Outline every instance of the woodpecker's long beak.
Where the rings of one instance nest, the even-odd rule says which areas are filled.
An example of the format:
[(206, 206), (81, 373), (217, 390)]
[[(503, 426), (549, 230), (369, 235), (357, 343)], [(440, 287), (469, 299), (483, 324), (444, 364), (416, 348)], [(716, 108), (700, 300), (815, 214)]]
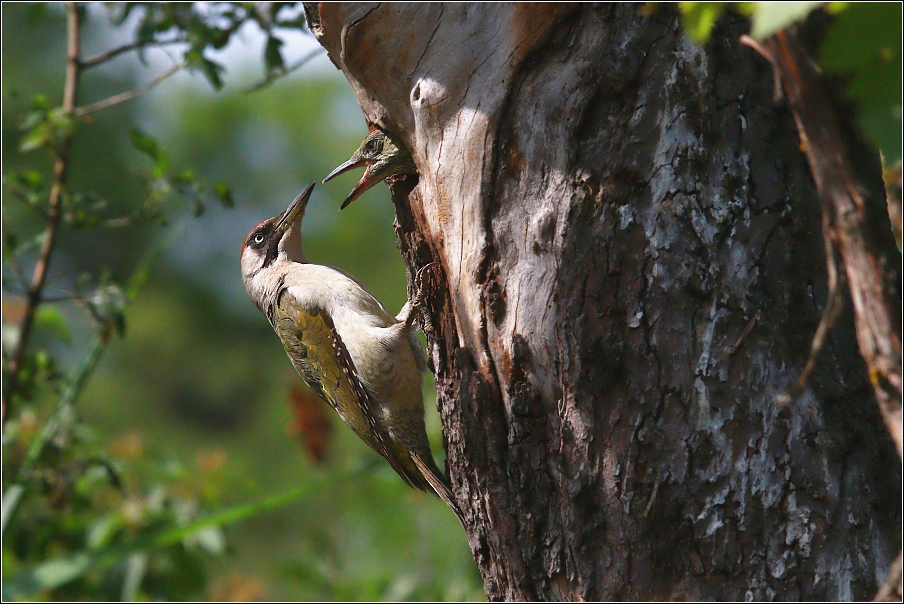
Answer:
[(353, 157), (337, 167), (323, 179), (322, 183), (324, 184), (335, 177), (348, 171), (354, 169), (367, 165), (367, 161), (363, 159), (356, 159), (353, 155)]
[(341, 206), (339, 210), (343, 209), (367, 190), (379, 182), (379, 180), (371, 180), (370, 175), (371, 169), (371, 165), (369, 161), (365, 159), (357, 159), (353, 157), (336, 168), (322, 181), (324, 183), (339, 175), (356, 168), (365, 167), (364, 173), (362, 177)]
[(294, 225), (298, 224), (303, 217), (306, 207), (316, 183), (312, 182), (295, 198), (276, 224), (276, 230), (283, 233), (290, 229)]

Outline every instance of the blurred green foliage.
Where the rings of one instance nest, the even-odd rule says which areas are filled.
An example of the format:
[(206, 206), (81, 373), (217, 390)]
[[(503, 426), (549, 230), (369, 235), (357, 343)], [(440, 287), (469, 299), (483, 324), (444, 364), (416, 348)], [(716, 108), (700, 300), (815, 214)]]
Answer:
[[(321, 178), (353, 151), (367, 128), (346, 82), (333, 69), (301, 72), (302, 77), (279, 79), (308, 58), (293, 62), (288, 52), (304, 45), (303, 14), (294, 3), (249, 3), (93, 5), (82, 10), (84, 57), (137, 40), (147, 45), (84, 72), (78, 104), (83, 106), (136, 87), (181, 59), (195, 76), (177, 75), (137, 99), (80, 118), (59, 110), (65, 61), (65, 17), (62, 5), (3, 5), (3, 364), (15, 344), (24, 302), (20, 274), (29, 278), (44, 234), (53, 158), (62, 136), (74, 135), (59, 238), (11, 411), (3, 431), (3, 599), (432, 599), (484, 599), (480, 579), (458, 520), (437, 498), (411, 490), (319, 400), (331, 430), (323, 430), (325, 455), (313, 455), (302, 414), (317, 412), (294, 404), (300, 382), (268, 324), (247, 299), (240, 280), (237, 255), (244, 236), (259, 221), (279, 212), (306, 183)], [(393, 209), (383, 186), (339, 214), (339, 204), (353, 184), (351, 177), (315, 191), (305, 222), (305, 252), (313, 261), (340, 266), (359, 277), (391, 310), (404, 304), (406, 277), (392, 228)], [(439, 458), (442, 440), (430, 375), (424, 377), (429, 432)], [(270, 85), (250, 94), (232, 82), (232, 76)]]
[(820, 66), (827, 71), (848, 78), (845, 93), (858, 107), (858, 123), (862, 132), (882, 153), (886, 166), (900, 164), (902, 156), (902, 4), (898, 2), (743, 2), (737, 3), (715, 2), (681, 2), (680, 8), (686, 32), (695, 42), (704, 43), (708, 38), (715, 23), (725, 11), (732, 9), (751, 18), (751, 37), (762, 41), (779, 31), (805, 19), (815, 10), (825, 10), (833, 16), (818, 54)]

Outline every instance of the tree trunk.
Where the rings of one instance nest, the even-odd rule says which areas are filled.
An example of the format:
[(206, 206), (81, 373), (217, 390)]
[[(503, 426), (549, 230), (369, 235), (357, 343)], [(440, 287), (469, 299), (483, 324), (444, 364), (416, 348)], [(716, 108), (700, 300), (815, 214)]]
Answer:
[(369, 123), (391, 131), (408, 145), (420, 175), (393, 183), (399, 244), (410, 269), (437, 261), (429, 299), (434, 333), (429, 336), (451, 481), (467, 520), (469, 541), (490, 599), (532, 600), (687, 599), (871, 599), (900, 545), (900, 470), (893, 446), (881, 423), (857, 348), (850, 315), (843, 314), (802, 397), (785, 407), (775, 403), (804, 367), (827, 292), (820, 212), (812, 178), (790, 112), (772, 104), (773, 80), (767, 64), (737, 42), (746, 27), (740, 19), (721, 25), (706, 48), (686, 42), (674, 12), (664, 7), (644, 18), (635, 6), (488, 4), (307, 4), (308, 25), (350, 82)]

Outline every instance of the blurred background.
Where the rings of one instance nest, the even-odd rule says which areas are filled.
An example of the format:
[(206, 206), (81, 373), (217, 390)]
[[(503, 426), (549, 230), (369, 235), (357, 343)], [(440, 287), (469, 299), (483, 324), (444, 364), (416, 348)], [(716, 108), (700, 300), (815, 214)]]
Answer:
[[(152, 524), (157, 499), (195, 518), (302, 486), (283, 503), (182, 540), (179, 551), (159, 560), (148, 550), (131, 595), (139, 599), (168, 598), (346, 600), (483, 600), (482, 583), (458, 520), (437, 497), (412, 490), (323, 403), (303, 387), (274, 332), (245, 295), (237, 263), (246, 232), (260, 221), (282, 211), (301, 189), (347, 159), (368, 130), (345, 78), (322, 53), (298, 70), (257, 91), (246, 91), (264, 77), (263, 58), (268, 35), (249, 21), (210, 57), (225, 67), (223, 90), (215, 91), (200, 73), (180, 72), (139, 97), (88, 117), (74, 136), (69, 186), (100, 202), (105, 216), (127, 216), (143, 204), (154, 185), (155, 161), (136, 147), (133, 127), (152, 138), (165, 153), (168, 173), (190, 171), (195, 182), (229, 184), (233, 207), (202, 197), (171, 202), (158, 220), (139, 220), (119, 228), (63, 228), (45, 292), (56, 301), (41, 308), (34, 336), (34, 345), (55, 360), (51, 373), (66, 375), (85, 353), (96, 325), (83, 300), (66, 298), (105, 282), (125, 283), (150, 249), (161, 248), (141, 289), (125, 310), (125, 334), (112, 341), (77, 400), (78, 438), (111, 458), (122, 486), (91, 487), (80, 474), (62, 504), (51, 487), (30, 491), (3, 537), (4, 579), (35, 564), (89, 548), (113, 524), (125, 526), (109, 543), (126, 543), (130, 521), (135, 536)], [(51, 178), (50, 157), (21, 153), (22, 121), (41, 93), (55, 106), (62, 98), (66, 36), (64, 7), (2, 4), (2, 92), (4, 199), (4, 338), (13, 337), (25, 303), (10, 268), (11, 253), (30, 276), (44, 217), (10, 195), (10, 173), (32, 170)], [(340, 214), (339, 205), (360, 176), (360, 172), (317, 186), (304, 222), (304, 250), (310, 261), (341, 267), (361, 279), (394, 314), (406, 299), (406, 274), (392, 231), (393, 208), (385, 185), (376, 186)], [(147, 83), (171, 65), (173, 52), (151, 47), (141, 54), (126, 53), (84, 74), (78, 104), (83, 105)], [(13, 464), (60, 397), (61, 381), (49, 379), (15, 410), (4, 438), (4, 489), (17, 469)], [(32, 597), (121, 597), (116, 568), (129, 577), (130, 565), (116, 560)], [(84, 14), (83, 57), (132, 40), (139, 14), (113, 26), (104, 6), (95, 3)], [(299, 30), (276, 30), (287, 65), (319, 49), (313, 37)], [(442, 434), (436, 410), (432, 373), (423, 378), (428, 432), (438, 464), (443, 467)], [(187, 575), (179, 586), (166, 585), (175, 564)]]

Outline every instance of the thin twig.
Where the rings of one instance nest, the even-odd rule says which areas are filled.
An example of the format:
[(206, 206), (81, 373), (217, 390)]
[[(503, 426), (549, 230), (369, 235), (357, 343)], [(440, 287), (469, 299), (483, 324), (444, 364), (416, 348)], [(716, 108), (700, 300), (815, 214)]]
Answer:
[(745, 34), (740, 36), (739, 40), (741, 44), (750, 47), (758, 53), (770, 63), (773, 69), (773, 102), (777, 103), (782, 97), (782, 85), (779, 65), (774, 55), (761, 44), (748, 35)]
[(80, 61), (80, 64), (83, 69), (87, 69), (105, 62), (123, 53), (149, 46), (161, 46), (173, 44), (187, 43), (184, 37), (176, 39), (163, 41), (156, 40), (150, 41), (138, 41), (124, 45), (96, 55)]
[[(53, 296), (45, 294), (51, 284), (46, 284), (43, 290), (44, 294), (40, 297), (40, 303), (59, 301), (79, 298), (80, 297), (73, 293), (57, 294)], [(8, 287), (5, 282), (2, 289), (3, 293), (12, 296), (24, 298), (27, 298), (28, 294), (28, 283), (26, 279), (26, 282), (21, 284), (22, 289), (15, 289)]]
[(85, 303), (86, 299), (83, 295), (73, 293), (71, 294), (61, 294), (53, 296), (46, 296), (42, 298), (42, 302), (48, 303), (65, 302), (74, 302), (77, 306)]
[(655, 502), (661, 483), (663, 479), (663, 470), (660, 468), (657, 472), (657, 474), (652, 493), (645, 510), (643, 516), (645, 519), (649, 515)]
[(830, 229), (826, 217), (823, 221), (823, 230), (827, 261), (828, 285), (828, 293), (824, 311), (812, 340), (810, 354), (797, 382), (790, 387), (786, 393), (777, 396), (777, 402), (782, 405), (790, 404), (802, 394), (813, 370), (829, 333), (836, 323), (844, 307), (844, 297), (842, 293), (845, 278), (839, 273), (835, 256), (837, 252), (831, 238)]
[(28, 285), (28, 281), (21, 266), (15, 256), (15, 252), (11, 250), (7, 257), (7, 261), (10, 265), (20, 284), (23, 288), (23, 290), (27, 290)]
[(109, 219), (104, 220), (100, 223), (103, 228), (122, 228), (130, 226), (136, 222), (139, 216), (136, 215), (126, 217)]
[(27, 290), (23, 289), (24, 290), (19, 290), (13, 289), (5, 283), (4, 282), (2, 290), (3, 294), (14, 297), (20, 297), (24, 298), (27, 294)]
[(46, 222), (48, 217), (47, 213), (42, 209), (37, 201), (30, 199), (28, 195), (24, 194), (20, 191), (14, 189), (9, 192), (14, 198), (18, 200), (28, 209), (34, 212), (42, 220)]
[(751, 332), (754, 326), (760, 317), (761, 311), (757, 310), (754, 316), (750, 320), (744, 331), (726, 355), (726, 357), (729, 357), (736, 353), (744, 341)]
[(126, 216), (114, 218), (108, 218), (100, 221), (99, 225), (105, 228), (123, 228), (134, 224), (145, 216), (146, 214), (143, 208), (142, 208)]
[(296, 71), (327, 50), (323, 47), (319, 47), (314, 49), (295, 63), (289, 67), (280, 72), (275, 75), (269, 74), (263, 79), (255, 84), (245, 89), (244, 92), (248, 93), (257, 91), (267, 86), (275, 81), (284, 77)]
[(92, 104), (74, 109), (74, 114), (79, 117), (102, 110), (133, 99), (147, 92), (164, 80), (185, 67), (185, 62), (174, 65), (168, 70), (155, 78), (146, 84), (135, 89), (112, 96)]
[[(15, 350), (8, 366), (8, 382), (2, 396), (2, 419), (4, 423), (10, 412), (10, 400), (17, 387), (17, 382), (32, 328), (37, 307), (40, 303), (42, 291), (45, 283), (51, 258), (56, 242), (61, 213), (61, 204), (68, 166), (72, 137), (71, 131), (65, 134), (57, 150), (54, 165), (54, 179), (49, 198), (45, 234), (38, 259), (35, 266), (27, 298), (27, 302)], [(80, 39), (80, 16), (75, 3), (71, 2), (66, 4), (67, 20), (67, 64), (62, 109), (68, 113), (74, 110), (78, 90), (80, 71), (79, 59)]]

